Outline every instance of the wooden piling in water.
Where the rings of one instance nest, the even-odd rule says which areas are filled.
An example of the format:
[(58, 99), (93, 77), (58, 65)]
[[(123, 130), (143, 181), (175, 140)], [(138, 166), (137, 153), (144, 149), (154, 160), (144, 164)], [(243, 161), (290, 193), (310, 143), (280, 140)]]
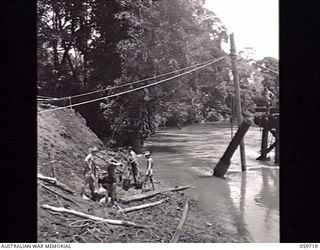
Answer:
[[(270, 159), (266, 156), (274, 149), (275, 149), (275, 164), (279, 164), (279, 143), (280, 145), (279, 139), (280, 141), (279, 134), (279, 115), (275, 114), (268, 114), (270, 115), (256, 116), (255, 119), (255, 123), (259, 126), (263, 128), (262, 136), (261, 149), (261, 154), (257, 159), (257, 160), (261, 160), (263, 161), (268, 160)], [(274, 143), (268, 147), (268, 135), (269, 131), (275, 139)]]
[(230, 166), (232, 157), (237, 148), (243, 139), (243, 138), (251, 125), (251, 122), (248, 120), (244, 120), (233, 138), (224, 154), (217, 165), (216, 166), (213, 174), (214, 176), (223, 177), (224, 175), (227, 171)]
[(269, 130), (265, 127), (264, 126), (262, 133), (261, 150), (261, 155), (256, 159), (259, 160), (263, 161), (267, 160), (267, 155), (268, 151), (267, 153), (268, 145), (268, 134)]
[[(238, 128), (239, 128), (243, 121), (241, 103), (240, 90), (240, 86), (238, 73), (237, 68), (237, 59), (235, 43), (234, 38), (234, 33), (230, 34), (230, 50), (233, 78), (234, 76), (235, 94), (235, 99), (236, 109)], [(240, 144), (241, 168), (243, 172), (246, 170), (246, 162), (245, 149), (244, 140), (241, 140), (239, 144)]]
[(276, 130), (275, 135), (276, 139), (275, 146), (275, 164), (279, 164), (279, 153), (280, 143), (279, 136), (279, 132), (280, 131)]

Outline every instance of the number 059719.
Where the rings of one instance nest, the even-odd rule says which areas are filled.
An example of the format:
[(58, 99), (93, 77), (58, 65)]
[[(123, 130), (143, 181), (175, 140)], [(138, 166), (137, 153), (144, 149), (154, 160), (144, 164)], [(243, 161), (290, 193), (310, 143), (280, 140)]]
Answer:
[(305, 249), (310, 248), (318, 248), (318, 244), (313, 244), (315, 243), (311, 244), (305, 244), (307, 243), (303, 244), (300, 244), (300, 248), (307, 248)]

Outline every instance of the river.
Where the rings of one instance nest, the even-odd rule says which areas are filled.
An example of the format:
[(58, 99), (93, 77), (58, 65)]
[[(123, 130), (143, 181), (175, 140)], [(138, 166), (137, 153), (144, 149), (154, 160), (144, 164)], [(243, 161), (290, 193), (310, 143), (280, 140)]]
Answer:
[[(231, 165), (225, 179), (212, 176), (213, 170), (223, 154), (231, 140), (231, 133), (230, 124), (226, 122), (206, 123), (190, 125), (182, 128), (167, 128), (161, 129), (146, 142), (146, 149), (151, 150), (154, 161), (154, 171), (155, 179), (161, 179), (170, 186), (190, 184), (195, 188), (185, 191), (186, 195), (196, 200), (202, 208), (219, 219), (226, 228), (231, 226), (238, 231), (239, 237), (246, 237), (255, 242), (279, 242), (279, 167), (274, 165), (272, 161), (264, 162), (255, 160), (259, 155), (261, 140), (261, 132), (259, 128), (252, 125), (246, 135), (245, 140), (247, 171), (241, 173), (240, 156), (239, 150), (236, 151), (231, 161)], [(272, 160), (274, 156), (271, 151), (270, 155)]]

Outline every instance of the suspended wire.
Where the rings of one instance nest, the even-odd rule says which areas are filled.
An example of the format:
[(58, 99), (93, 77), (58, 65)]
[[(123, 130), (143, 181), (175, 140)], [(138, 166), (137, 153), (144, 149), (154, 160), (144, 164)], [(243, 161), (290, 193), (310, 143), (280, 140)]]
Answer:
[(53, 99), (53, 97), (50, 97), (38, 95), (37, 97), (45, 99)]
[(59, 110), (75, 106), (77, 106), (105, 99), (107, 99), (118, 96), (128, 93), (143, 89), (149, 87), (168, 81), (187, 74), (205, 67), (209, 65), (219, 61), (225, 58), (227, 56), (223, 56), (223, 57), (217, 59), (211, 62), (191, 70), (172, 77), (167, 78), (159, 81), (133, 89), (122, 92), (107, 96), (79, 103), (66, 106), (60, 107), (53, 109), (45, 110), (38, 113), (43, 113), (52, 111)]
[(156, 79), (160, 77), (166, 76), (170, 74), (176, 73), (190, 68), (196, 67), (198, 66), (212, 61), (216, 59), (211, 59), (197, 64), (191, 65), (187, 67), (179, 69), (169, 72), (158, 75), (151, 77), (135, 81), (124, 84), (119, 86), (109, 87), (99, 90), (89, 92), (81, 94), (70, 96), (58, 98), (52, 98), (47, 100), (62, 100), (70, 98), (68, 97), (74, 98), (89, 95), (101, 92), (107, 91), (124, 87), (135, 84), (144, 82), (150, 80)]
[(210, 65), (214, 63), (218, 62), (222, 60), (228, 56), (222, 56), (224, 57), (217, 58), (217, 59), (198, 67), (185, 72), (159, 81), (149, 84), (139, 87), (125, 91), (107, 96), (98, 98), (91, 100), (66, 106), (56, 108), (42, 111), (38, 112), (40, 113), (44, 113), (59, 110), (66, 109), (66, 108), (78, 106), (94, 102), (102, 100), (105, 100), (110, 98), (119, 96), (136, 91), (150, 87), (157, 85), (161, 83), (169, 81), (187, 74), (189, 74), (197, 70), (201, 69)]
[[(257, 64), (256, 65), (266, 69), (270, 71), (271, 72), (275, 73), (275, 74), (279, 75), (279, 72), (273, 70), (267, 67), (257, 63), (254, 61), (253, 60), (253, 64)], [(232, 53), (233, 54), (241, 58), (242, 59), (249, 61), (249, 60), (242, 57), (238, 54)]]
[(252, 62), (255, 64), (260, 67), (264, 68), (278, 75), (279, 75), (279, 72), (278, 72), (266, 67), (266, 66), (261, 65), (255, 62)]

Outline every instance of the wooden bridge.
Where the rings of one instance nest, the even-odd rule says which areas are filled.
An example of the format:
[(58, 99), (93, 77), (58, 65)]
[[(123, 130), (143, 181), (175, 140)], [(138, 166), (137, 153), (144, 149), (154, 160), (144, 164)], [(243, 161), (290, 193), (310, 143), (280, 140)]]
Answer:
[[(275, 163), (279, 165), (279, 144), (280, 146), (279, 137), (279, 118), (280, 116), (278, 107), (272, 107), (268, 108), (262, 107), (258, 107), (257, 109), (256, 107), (256, 112), (262, 112), (264, 113), (260, 115), (256, 115), (254, 119), (255, 124), (262, 128), (261, 153), (261, 155), (256, 159), (264, 161), (268, 160), (270, 159), (266, 156), (274, 149), (275, 149)], [(274, 143), (269, 146), (268, 145), (268, 137), (269, 131), (275, 139)]]

